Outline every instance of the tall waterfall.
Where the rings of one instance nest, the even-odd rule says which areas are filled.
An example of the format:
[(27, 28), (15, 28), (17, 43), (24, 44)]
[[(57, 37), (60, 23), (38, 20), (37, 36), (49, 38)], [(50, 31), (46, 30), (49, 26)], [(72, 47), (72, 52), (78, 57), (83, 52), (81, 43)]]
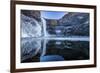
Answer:
[[(43, 36), (44, 38), (47, 37), (46, 25), (46, 21), (42, 16), (41, 18), (43, 31)], [(46, 39), (45, 39), (43, 44), (43, 48), (42, 51), (41, 56), (44, 56), (46, 52)]]
[(45, 38), (47, 36), (46, 27), (46, 21), (42, 16), (41, 19), (43, 28), (42, 26), (43, 30), (43, 33)]

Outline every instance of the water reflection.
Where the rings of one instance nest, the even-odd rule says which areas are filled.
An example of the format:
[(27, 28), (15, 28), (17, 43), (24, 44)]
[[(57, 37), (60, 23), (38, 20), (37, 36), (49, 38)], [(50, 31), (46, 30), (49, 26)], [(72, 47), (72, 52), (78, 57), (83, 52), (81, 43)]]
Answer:
[(46, 55), (59, 55), (63, 57), (65, 61), (66, 60), (78, 60), (89, 59), (89, 42), (87, 41), (74, 41), (60, 40), (49, 40), (46, 45), (47, 46), (46, 49)]
[(75, 41), (71, 40), (73, 41), (68, 40), (64, 39), (66, 40), (58, 40), (42, 39), (25, 38), (21, 39), (21, 62), (37, 62), (52, 61), (58, 61), (67, 60), (65, 61), (70, 60), (82, 60), (89, 59), (89, 41)]
[(42, 47), (41, 42), (42, 44), (42, 40), (40, 39), (26, 38), (22, 38), (21, 41), (21, 59), (22, 63), (24, 61), (32, 61), (29, 59), (33, 58), (37, 58), (33, 61), (38, 61), (39, 55)]

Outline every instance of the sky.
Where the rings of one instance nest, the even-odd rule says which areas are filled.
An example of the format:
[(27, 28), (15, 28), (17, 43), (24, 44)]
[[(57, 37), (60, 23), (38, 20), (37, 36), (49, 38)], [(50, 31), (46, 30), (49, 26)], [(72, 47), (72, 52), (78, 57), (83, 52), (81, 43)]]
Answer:
[(41, 17), (43, 17), (47, 19), (58, 19), (62, 18), (66, 13), (67, 15), (67, 12), (62, 12), (50, 11), (41, 11)]

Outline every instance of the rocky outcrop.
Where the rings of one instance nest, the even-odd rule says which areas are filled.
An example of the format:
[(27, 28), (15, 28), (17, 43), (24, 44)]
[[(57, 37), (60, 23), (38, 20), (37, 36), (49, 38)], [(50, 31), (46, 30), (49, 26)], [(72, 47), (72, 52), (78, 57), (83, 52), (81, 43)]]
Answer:
[[(60, 34), (62, 36), (68, 36), (66, 35), (71, 36), (89, 36), (89, 14), (87, 13), (81, 13), (69, 12), (68, 14), (64, 15), (61, 19), (57, 20), (50, 19), (46, 19), (47, 25), (48, 29), (47, 27), (48, 32), (52, 35), (52, 34), (56, 35)], [(57, 33), (56, 31), (57, 29)]]
[[(70, 25), (70, 34), (73, 35), (85, 36), (89, 36), (89, 14), (87, 13), (70, 13), (66, 14), (63, 18), (59, 20), (59, 24), (63, 25), (67, 27), (68, 26), (69, 27)], [(69, 30), (68, 28), (66, 31)]]
[(38, 21), (40, 21), (40, 15), (41, 17), (40, 12), (41, 11), (29, 10), (21, 10), (21, 13), (29, 17), (36, 19)]
[(21, 37), (41, 37), (42, 33), (42, 25), (41, 27), (42, 23), (41, 21), (40, 23), (40, 12), (38, 11), (31, 11), (27, 10), (29, 11), (25, 10), (27, 11), (23, 10), (21, 14)]

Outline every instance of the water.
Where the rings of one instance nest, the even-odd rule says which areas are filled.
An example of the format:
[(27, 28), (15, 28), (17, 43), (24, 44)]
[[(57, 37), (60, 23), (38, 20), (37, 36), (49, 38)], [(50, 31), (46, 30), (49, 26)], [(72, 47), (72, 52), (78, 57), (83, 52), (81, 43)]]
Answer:
[(54, 39), (48, 38), (44, 38), (46, 39), (40, 38), (35, 39), (37, 38), (21, 38), (21, 62), (41, 62), (40, 59), (41, 57), (45, 56), (49, 56), (53, 55), (51, 56), (55, 55), (60, 56), (66, 60), (66, 61), (69, 60), (84, 60), (89, 59), (89, 39), (88, 37), (84, 37), (84, 40), (83, 37), (79, 37), (78, 39), (78, 35), (75, 39), (75, 37), (70, 37), (70, 39), (68, 38), (55, 38), (57, 39), (53, 38)]

